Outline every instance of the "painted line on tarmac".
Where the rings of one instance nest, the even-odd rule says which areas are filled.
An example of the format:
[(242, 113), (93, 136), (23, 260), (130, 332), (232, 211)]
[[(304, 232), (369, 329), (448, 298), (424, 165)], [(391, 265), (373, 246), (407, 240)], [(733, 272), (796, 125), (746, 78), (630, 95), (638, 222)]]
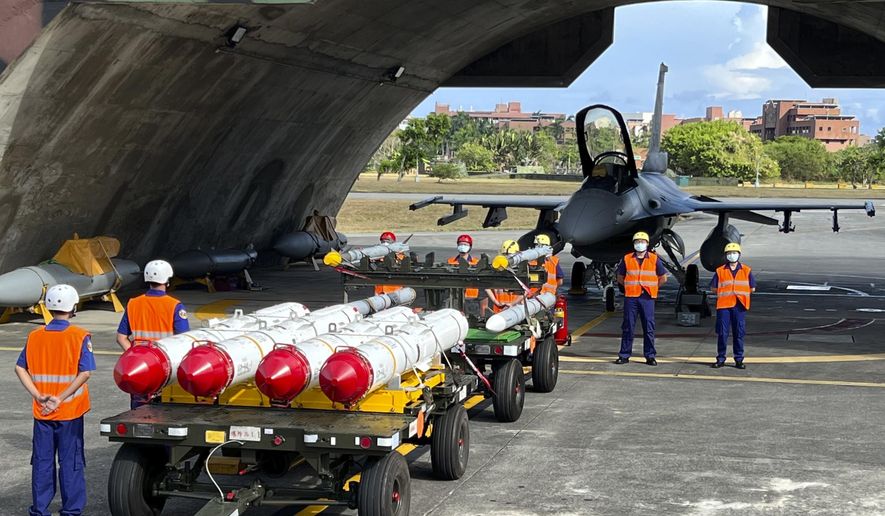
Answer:
[[(880, 361), (885, 360), (885, 354), (846, 354), (844, 355), (817, 355), (795, 356), (748, 357), (743, 360), (749, 364), (771, 364), (794, 363), (824, 363), (870, 361)], [(569, 356), (560, 355), (559, 360), (562, 362), (605, 363), (613, 361), (616, 355), (591, 357)], [(663, 357), (659, 356), (655, 359), (661, 363), (708, 363), (714, 359), (705, 360), (699, 357), (678, 356), (674, 357)]]
[[(294, 514), (297, 516), (311, 516), (319, 514), (325, 511), (330, 506), (322, 505), (310, 505)], [(419, 449), (419, 446), (411, 443), (405, 443), (396, 448), (397, 452), (406, 457), (413, 452)], [(480, 395), (473, 395), (464, 402), (465, 409), (470, 409), (484, 400), (484, 396)], [(360, 480), (360, 474), (356, 474), (348, 479), (345, 483), (345, 487), (350, 482)]]
[(875, 388), (885, 388), (885, 383), (826, 380), (797, 379), (766, 377), (741, 377), (698, 375), (689, 374), (683, 375), (678, 375), (662, 373), (652, 373), (600, 371), (560, 370), (560, 374), (586, 375), (620, 377), (637, 377), (667, 379), (727, 381), (738, 382), (763, 383), (793, 384)]
[(604, 313), (591, 320), (580, 327), (572, 333), (572, 337), (579, 337), (589, 331), (614, 315), (614, 312), (604, 312)]
[(225, 317), (227, 315), (226, 310), (230, 307), (241, 302), (241, 300), (231, 299), (222, 299), (200, 306), (195, 312), (195, 317), (199, 320), (203, 320), (203, 321), (215, 318)]

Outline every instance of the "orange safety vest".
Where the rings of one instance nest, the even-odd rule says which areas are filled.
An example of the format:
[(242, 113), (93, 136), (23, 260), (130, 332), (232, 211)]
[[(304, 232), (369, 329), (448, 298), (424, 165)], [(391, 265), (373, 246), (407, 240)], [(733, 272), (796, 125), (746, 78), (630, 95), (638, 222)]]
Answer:
[[(44, 394), (58, 396), (73, 382), (79, 373), (78, 367), (84, 339), (90, 334), (80, 327), (72, 325), (61, 331), (46, 331), (45, 327), (32, 331), (28, 337), (26, 348), (26, 357), (29, 373), (38, 391)], [(57, 410), (45, 416), (41, 414), (42, 407), (34, 399), (33, 406), (33, 415), (35, 419), (42, 420), (65, 421), (79, 418), (90, 409), (88, 386), (84, 384), (68, 398), (62, 401)]]
[(750, 303), (751, 291), (749, 279), (751, 268), (743, 263), (733, 276), (729, 264), (725, 264), (717, 269), (718, 282), (717, 295), (717, 309), (724, 309), (734, 307), (739, 300), (746, 309), (750, 309)]
[[(374, 291), (376, 295), (386, 294), (394, 292), (402, 288), (402, 285), (375, 285)], [(407, 257), (402, 253), (396, 253), (395, 258), (397, 262), (401, 261)]]
[[(474, 299), (479, 297), (479, 290), (475, 288), (465, 288), (465, 298), (470, 298)], [(459, 256), (455, 256), (448, 259), (447, 263), (451, 265), (459, 265)], [(471, 257), (468, 261), (468, 265), (475, 265), (478, 263), (478, 259)]]
[(633, 253), (629, 253), (623, 258), (626, 266), (625, 286), (625, 296), (629, 298), (635, 298), (641, 296), (643, 288), (653, 299), (657, 298), (659, 286), (658, 287), (657, 262), (658, 259), (656, 254), (648, 252), (646, 257), (642, 262), (641, 266), (638, 260)]
[[(546, 278), (545, 283), (541, 286), (540, 291), (542, 293), (551, 293), (555, 295), (558, 289), (558, 284), (556, 268), (556, 261), (554, 261), (555, 257), (550, 256), (545, 259), (543, 267), (544, 267), (546, 274)], [(537, 266), (537, 259), (529, 262), (530, 266)], [(536, 294), (539, 292), (537, 288), (531, 290)]]
[[(510, 304), (514, 302), (522, 295), (520, 292), (501, 290), (494, 290), (495, 299), (501, 304)], [(498, 313), (506, 309), (498, 306), (493, 306), (492, 309), (494, 313)]]
[(132, 340), (148, 340), (153, 341), (174, 335), (174, 326), (175, 309), (181, 303), (177, 299), (168, 295), (160, 296), (149, 296), (145, 294), (129, 300), (126, 311), (132, 333)]

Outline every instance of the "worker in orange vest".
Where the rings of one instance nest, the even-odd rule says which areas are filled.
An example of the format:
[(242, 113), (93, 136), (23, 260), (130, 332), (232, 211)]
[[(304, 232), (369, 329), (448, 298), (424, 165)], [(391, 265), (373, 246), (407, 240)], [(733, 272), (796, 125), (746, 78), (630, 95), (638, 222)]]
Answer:
[[(562, 269), (559, 264), (559, 258), (554, 255), (545, 258), (544, 267), (547, 273), (547, 279), (545, 283), (541, 288), (541, 292), (548, 292), (557, 295), (558, 286), (562, 286), (564, 274)], [(543, 233), (538, 233), (534, 239), (534, 246), (551, 246), (551, 240), (549, 236)], [(537, 264), (533, 260), (532, 265)]]
[[(458, 254), (455, 256), (451, 257), (446, 261), (450, 265), (458, 265), (460, 260), (463, 260), (470, 265), (475, 265), (478, 263), (478, 259), (474, 258), (470, 253), (473, 245), (473, 241), (471, 236), (467, 234), (458, 235), (456, 242)], [(475, 288), (466, 288), (464, 296), (468, 299), (475, 299), (479, 297), (479, 290)]]
[(641, 321), (644, 335), (643, 342), (643, 352), (647, 365), (656, 366), (655, 332), (655, 300), (658, 294), (659, 287), (667, 281), (666, 270), (656, 254), (648, 251), (649, 237), (647, 233), (641, 231), (634, 234), (633, 239), (634, 252), (627, 254), (617, 268), (617, 282), (624, 287), (625, 298), (621, 345), (615, 364), (624, 364), (628, 362), (632, 353), (635, 323), (638, 316)]
[(713, 368), (722, 368), (725, 364), (729, 332), (733, 333), (733, 352), (736, 368), (745, 370), (744, 359), (745, 314), (750, 307), (751, 292), (755, 292), (756, 282), (750, 267), (740, 262), (741, 248), (738, 243), (728, 243), (724, 250), (727, 263), (718, 268), (711, 282), (711, 290), (717, 290), (717, 313), (716, 330), (718, 337), (718, 353)]
[[(523, 294), (510, 290), (498, 289), (487, 289), (486, 292), (493, 305), (492, 310), (497, 313), (510, 307), (522, 301)], [(502, 243), (500, 251), (501, 255), (510, 255), (520, 252), (519, 244), (513, 240), (507, 240)]]
[[(400, 285), (375, 285), (375, 295), (390, 293), (398, 290), (403, 287)], [(388, 231), (386, 231), (381, 234), (379, 239), (382, 244), (388, 244), (395, 243), (397, 240), (395, 234)], [(402, 253), (396, 253), (396, 262), (400, 261), (406, 257)]]
[[(33, 396), (32, 411), (34, 419), (32, 446), (32, 504), (29, 509), (29, 515), (50, 516), (49, 506), (55, 496), (58, 479), (62, 497), (61, 515), (79, 515), (83, 513), (87, 497), (85, 476), (84, 435), (83, 415), (91, 409), (87, 381), (96, 368), (89, 331), (70, 324), (79, 300), (78, 292), (70, 285), (61, 284), (50, 287), (46, 292), (44, 303), (54, 318), (47, 325), (31, 332), (16, 364), (16, 373), (24, 387)], [(56, 456), (59, 470), (56, 477)]]
[[(118, 327), (117, 334), (117, 343), (125, 351), (134, 344), (142, 344), (189, 331), (188, 314), (182, 303), (177, 299), (168, 295), (166, 291), (169, 281), (174, 275), (171, 264), (162, 260), (153, 260), (146, 265), (144, 271), (144, 279), (149, 288), (143, 295), (130, 299)], [(132, 394), (130, 407), (134, 409), (149, 402), (149, 398)]]

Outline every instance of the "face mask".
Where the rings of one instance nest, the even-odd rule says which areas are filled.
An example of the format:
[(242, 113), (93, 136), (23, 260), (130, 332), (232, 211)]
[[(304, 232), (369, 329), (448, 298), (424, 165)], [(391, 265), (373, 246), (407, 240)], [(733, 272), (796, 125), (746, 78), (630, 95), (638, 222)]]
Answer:
[(466, 253), (470, 251), (470, 246), (467, 244), (459, 244), (457, 247), (458, 252), (461, 253)]
[(739, 258), (739, 253), (731, 252), (726, 254), (726, 258), (728, 262), (733, 263), (737, 262)]
[(638, 242), (634, 243), (634, 248), (636, 252), (645, 252), (647, 249), (648, 244), (644, 242)]

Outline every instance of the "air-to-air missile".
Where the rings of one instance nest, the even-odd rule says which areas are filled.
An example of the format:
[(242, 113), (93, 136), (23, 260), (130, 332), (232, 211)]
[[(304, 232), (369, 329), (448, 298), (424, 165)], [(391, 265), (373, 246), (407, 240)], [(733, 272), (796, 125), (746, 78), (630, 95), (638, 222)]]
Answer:
[(122, 354), (115, 365), (113, 375), (116, 383), (121, 390), (134, 395), (149, 396), (155, 395), (168, 385), (175, 382), (177, 369), (183, 358), (197, 343), (210, 341), (219, 342), (259, 328), (272, 326), (289, 319), (306, 316), (310, 311), (301, 303), (288, 302), (261, 309), (246, 315), (237, 310), (233, 317), (221, 320), (211, 320), (208, 328), (193, 330), (145, 344), (137, 342)]
[(419, 322), (407, 324), (392, 334), (374, 338), (357, 347), (338, 351), (331, 356), (321, 368), (319, 382), (321, 390), (333, 402), (351, 405), (375, 390), (389, 383), (393, 378), (413, 369), (427, 370), (438, 355), (450, 349), (463, 340), (468, 332), (468, 323), (466, 317), (455, 309), (443, 309), (428, 314)]
[(381, 244), (343, 252), (331, 251), (324, 256), (323, 260), (324, 264), (335, 268), (343, 263), (358, 263), (364, 258), (375, 260), (383, 258), (392, 253), (404, 254), (409, 252), (409, 244), (396, 242), (388, 244)]
[(318, 234), (310, 231), (301, 231), (283, 235), (276, 240), (273, 245), (273, 250), (285, 257), (298, 261), (307, 259), (316, 256), (322, 256), (333, 250), (340, 249), (347, 245), (347, 240), (346, 236), (337, 232), (335, 240), (327, 240)]
[(229, 386), (253, 379), (262, 356), (272, 352), (276, 344), (294, 344), (326, 333), (335, 332), (338, 328), (361, 319), (379, 306), (388, 307), (399, 301), (411, 302), (415, 297), (414, 289), (403, 289), (398, 292), (376, 296), (377, 300), (369, 299), (346, 304), (334, 305), (312, 312), (304, 316), (284, 321), (271, 328), (251, 331), (234, 338), (195, 347), (187, 353), (177, 369), (177, 379), (182, 388), (194, 396), (215, 397)]
[[(485, 322), (486, 329), (492, 332), (501, 332), (509, 328), (514, 326), (527, 318), (527, 316), (532, 316), (543, 310), (549, 310), (556, 304), (556, 296), (551, 293), (543, 293), (533, 298), (528, 299), (515, 305), (492, 316)], [(526, 314), (526, 308), (528, 308), (528, 314)]]
[(336, 349), (356, 347), (375, 337), (390, 334), (405, 325), (419, 320), (419, 316), (407, 307), (396, 307), (383, 311), (363, 320), (349, 324), (339, 329), (337, 333), (328, 333), (301, 342), (290, 339), (294, 344), (278, 345), (261, 360), (255, 375), (255, 382), (258, 389), (276, 403), (288, 403), (305, 390), (317, 387), (319, 383), (319, 370)]
[(492, 267), (497, 270), (501, 270), (515, 266), (523, 262), (537, 260), (543, 257), (547, 257), (553, 255), (553, 248), (549, 246), (538, 246), (509, 255), (499, 255), (494, 258), (492, 262)]

